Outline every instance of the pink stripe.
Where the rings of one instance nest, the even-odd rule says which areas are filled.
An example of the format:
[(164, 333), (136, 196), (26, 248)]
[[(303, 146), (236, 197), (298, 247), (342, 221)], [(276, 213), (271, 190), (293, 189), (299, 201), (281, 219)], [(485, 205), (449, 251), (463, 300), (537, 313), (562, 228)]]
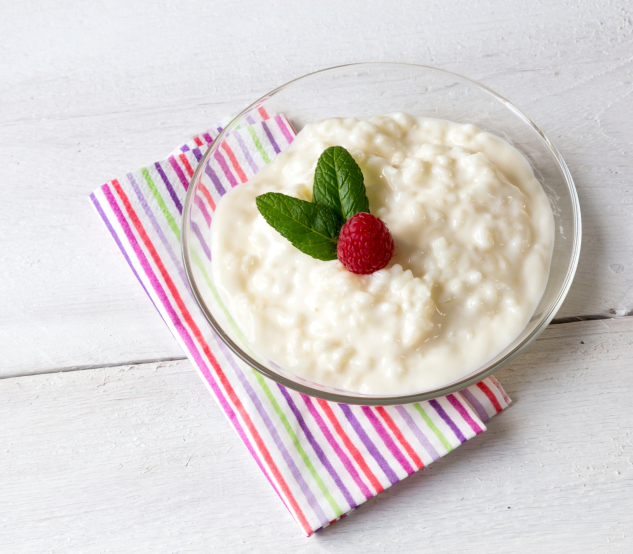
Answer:
[(274, 119), (277, 123), (279, 128), (289, 144), (293, 142), (294, 136), (289, 130), (285, 123), (284, 119), (280, 115), (276, 115)]
[(211, 224), (211, 217), (207, 210), (207, 209), (202, 200), (200, 196), (196, 194), (194, 197), (194, 202), (198, 208), (199, 208), (203, 215), (208, 228)]
[(232, 187), (235, 187), (238, 183), (233, 174), (230, 170), (218, 147), (215, 152), (214, 157), (219, 164), (226, 177), (229, 181)]
[(186, 190), (188, 189), (189, 182), (186, 178), (182, 170), (176, 161), (173, 155), (168, 158), (170, 164), (181, 182)]
[(468, 424), (475, 433), (475, 434), (480, 434), (483, 430), (472, 418), (468, 413), (468, 412), (463, 405), (453, 394), (449, 394), (446, 398), (453, 407)]

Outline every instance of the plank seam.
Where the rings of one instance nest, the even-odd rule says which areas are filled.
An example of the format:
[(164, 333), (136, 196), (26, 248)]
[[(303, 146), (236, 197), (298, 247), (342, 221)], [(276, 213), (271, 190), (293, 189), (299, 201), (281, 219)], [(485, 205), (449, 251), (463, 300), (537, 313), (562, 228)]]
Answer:
[[(66, 372), (98, 369), (116, 367), (132, 366), (164, 362), (179, 361), (186, 360), (188, 357), (184, 356), (164, 357), (152, 359), (146, 359), (116, 362), (104, 364), (70, 366), (66, 367), (38, 370), (27, 373), (21, 373), (9, 374), (0, 376), (0, 380), (5, 379)], [(633, 315), (633, 311), (621, 316), (593, 315), (585, 315), (554, 319), (549, 325), (561, 325), (585, 321), (613, 320), (626, 318)]]

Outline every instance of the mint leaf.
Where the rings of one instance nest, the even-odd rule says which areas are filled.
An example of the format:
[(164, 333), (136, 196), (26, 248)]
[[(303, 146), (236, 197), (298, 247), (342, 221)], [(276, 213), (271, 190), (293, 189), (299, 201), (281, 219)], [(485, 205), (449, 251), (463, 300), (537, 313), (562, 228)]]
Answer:
[(313, 191), (313, 203), (330, 207), (345, 220), (349, 219), (359, 212), (369, 212), (369, 205), (361, 169), (346, 149), (340, 146), (333, 146), (325, 150), (318, 160), (315, 172)]
[(256, 197), (256, 204), (259, 211), (266, 221), (270, 225), (293, 244), (299, 250), (319, 260), (333, 260), (337, 258), (337, 243), (340, 230), (344, 222), (333, 210), (326, 206), (312, 203), (282, 194), (270, 192)]

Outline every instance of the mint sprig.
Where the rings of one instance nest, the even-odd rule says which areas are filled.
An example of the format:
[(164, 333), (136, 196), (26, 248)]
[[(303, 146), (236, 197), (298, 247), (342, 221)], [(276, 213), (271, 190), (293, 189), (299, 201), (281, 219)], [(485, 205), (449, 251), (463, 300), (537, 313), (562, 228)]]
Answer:
[(337, 244), (339, 233), (344, 221), (329, 207), (305, 201), (279, 193), (270, 192), (256, 197), (257, 208), (268, 223), (297, 248), (303, 252), (319, 260), (333, 260), (337, 258)]
[(361, 212), (369, 213), (369, 205), (361, 169), (346, 149), (339, 146), (334, 146), (325, 150), (318, 160), (315, 172), (312, 203), (279, 193), (266, 193), (256, 197), (257, 208), (266, 221), (270, 225), (293, 244), (299, 250), (317, 259), (326, 261), (337, 259), (337, 244), (340, 231), (346, 220)]
[(326, 149), (319, 158), (315, 172), (313, 192), (313, 202), (328, 206), (334, 210), (346, 220), (361, 212), (369, 213), (369, 205), (361, 169), (346, 149), (340, 146), (334, 146)]

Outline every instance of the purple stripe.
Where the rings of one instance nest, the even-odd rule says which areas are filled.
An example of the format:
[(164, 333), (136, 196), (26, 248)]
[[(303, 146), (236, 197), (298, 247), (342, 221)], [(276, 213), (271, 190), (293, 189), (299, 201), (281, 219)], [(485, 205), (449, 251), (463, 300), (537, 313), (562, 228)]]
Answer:
[(436, 399), (434, 399), (429, 401), (429, 405), (431, 405), (453, 432), (459, 441), (462, 443), (466, 442), (466, 439), (462, 433), (453, 421), (444, 410)]
[(290, 131), (284, 120), (280, 115), (275, 115), (274, 119), (277, 123), (279, 128), (289, 144), (293, 142), (294, 136)]
[(205, 164), (205, 172), (209, 177), (212, 181), (216, 189), (220, 196), (225, 195), (226, 191), (220, 181), (216, 174), (210, 166), (209, 164)]
[(163, 320), (165, 321), (161, 313), (158, 309), (152, 298), (149, 294), (146, 288), (127, 254), (125, 249), (120, 241), (118, 236), (111, 225), (100, 204), (94, 193), (91, 193), (90, 197), (98, 213), (99, 214), (115, 242), (135, 276), (143, 288), (145, 292)]
[(389, 433), (380, 422), (370, 406), (362, 406), (362, 411), (370, 422), (385, 445), (404, 470), (409, 475), (415, 472), (415, 470), (408, 461), (394, 442)]
[(195, 157), (198, 163), (200, 162), (202, 158), (202, 154), (199, 148), (200, 147), (195, 147), (195, 148), (191, 150)]
[[(132, 173), (128, 173), (127, 177), (139, 201), (166, 251), (173, 265), (176, 269), (186, 289), (193, 300), (193, 296), (187, 280), (181, 260), (175, 254), (168, 240), (164, 234), (162, 228), (158, 223), (154, 214), (149, 206), (146, 198), (134, 178)], [(209, 249), (205, 243), (201, 243), (202, 247), (206, 254)], [(197, 236), (199, 233), (199, 229), (196, 224), (194, 232)], [(209, 250), (209, 260), (211, 254)], [(192, 230), (194, 225), (192, 221)]]
[[(134, 178), (133, 174), (129, 173), (127, 177), (138, 199), (154, 229), (155, 230), (173, 265), (176, 269), (192, 301), (195, 301), (194, 297), (188, 282), (181, 259), (176, 255), (169, 241), (164, 234), (162, 229), (148, 203), (147, 200), (140, 187)], [(197, 237), (200, 231), (196, 224), (192, 221), (192, 228)], [(206, 243), (200, 241), (205, 253), (209, 250)], [(209, 257), (212, 254), (209, 252)]]
[(429, 453), (433, 461), (437, 460), (441, 457), (426, 436), (415, 422), (405, 407), (399, 404), (396, 409), (425, 450)]
[(474, 421), (468, 412), (463, 405), (453, 394), (449, 394), (446, 398), (453, 407), (468, 424), (476, 435), (483, 431), (481, 427)]
[(194, 202), (201, 212), (205, 220), (207, 227), (210, 227), (211, 223), (211, 217), (207, 209), (205, 204), (202, 199), (197, 193), (194, 197)]
[(243, 153), (246, 160), (253, 171), (255, 173), (259, 172), (259, 168), (250, 155), (247, 147), (242, 138), (240, 133), (236, 131), (230, 135), (235, 137)]
[(343, 404), (338, 404), (341, 409), (354, 430), (369, 452), (375, 460), (392, 485), (399, 481), (398, 477), (392, 469), (366, 433), (362, 426), (353, 413), (349, 405)]
[[(128, 173), (127, 177), (138, 199), (167, 253), (173, 265), (176, 269), (185, 288), (188, 292), (192, 300), (195, 300), (192, 292), (189, 286), (181, 260), (175, 253), (164, 233), (148, 203), (140, 187), (137, 183), (132, 173)], [(195, 225), (194, 234), (198, 235), (200, 231), (197, 225), (192, 222), (192, 230)], [(206, 254), (209, 249), (206, 243), (200, 242)], [(211, 254), (209, 250), (209, 260)]]
[(181, 147), (181, 151), (184, 153), (188, 152), (190, 149), (188, 145), (186, 144)]
[(288, 467), (313, 511), (320, 521), (329, 521), (310, 488), (305, 481), (301, 472), (288, 452), (285, 445), (279, 435), (275, 426), (270, 419), (268, 412), (263, 406), (261, 402), (244, 373), (235, 360), (234, 356), (228, 349), (222, 340), (213, 332), (213, 337), (223, 355), (237, 375), (244, 389), (250, 398)]
[(213, 138), (211, 137), (209, 133), (205, 133), (202, 135), (206, 141), (209, 145), (213, 142)]
[(236, 187), (238, 183), (230, 169), (227, 164), (224, 158), (219, 149), (217, 149), (214, 155), (215, 159), (219, 164), (225, 175), (229, 181), (232, 187)]
[(352, 477), (366, 499), (370, 499), (373, 495), (360, 476), (355, 466), (342, 448), (332, 434), (309, 396), (302, 394), (301, 395), (310, 413), (319, 427), (319, 428), (340, 459), (343, 465)]
[[(193, 221), (191, 221), (191, 227), (199, 242), (207, 259), (211, 260), (211, 252), (197, 224)], [(186, 286), (189, 288), (189, 285)]]
[(469, 403), (475, 411), (480, 419), (484, 423), (490, 419), (490, 417), (484, 407), (481, 403), (474, 395), (469, 389), (464, 389), (460, 391), (463, 396)]
[(263, 122), (262, 120), (261, 125), (263, 129), (276, 154), (279, 154), (281, 150), (280, 149), (271, 132), (268, 127), (264, 121)]
[(335, 483), (343, 495), (351, 510), (358, 506), (354, 500), (338, 474), (331, 465), (331, 463), (314, 437), (301, 413), (286, 388), (278, 384), (278, 387), (295, 417), (304, 434), (321, 463), (332, 477)]
[(175, 156), (171, 156), (167, 159), (174, 170), (186, 191), (188, 189), (189, 183), (184, 174), (182, 170), (179, 166), (174, 157)]
[(194, 344), (189, 334), (170, 303), (164, 290), (161, 286), (130, 227), (126, 218), (121, 211), (109, 187), (104, 186), (101, 190), (109, 203), (138, 259), (154, 290), (165, 309), (174, 329), (182, 339), (188, 352), (193, 359), (194, 363), (198, 366), (217, 399), (233, 426), (269, 482), (284, 504), (288, 508), (282, 496), (267, 472), (242, 427), (234, 411), (222, 393)]
[(246, 121), (251, 125), (256, 123), (256, 122), (250, 114), (246, 116)]
[(143, 194), (132, 173), (128, 173), (127, 177), (143, 209), (160, 240), (163, 246), (167, 252), (172, 263), (178, 272), (183, 283), (188, 291), (189, 289), (188, 282), (181, 261), (175, 254), (169, 242), (150, 207), (149, 206), (147, 200)]
[(162, 167), (159, 162), (155, 162), (155, 166), (168, 191), (171, 198), (178, 210), (181, 215), (183, 210), (182, 205), (173, 187), (167, 177)]

